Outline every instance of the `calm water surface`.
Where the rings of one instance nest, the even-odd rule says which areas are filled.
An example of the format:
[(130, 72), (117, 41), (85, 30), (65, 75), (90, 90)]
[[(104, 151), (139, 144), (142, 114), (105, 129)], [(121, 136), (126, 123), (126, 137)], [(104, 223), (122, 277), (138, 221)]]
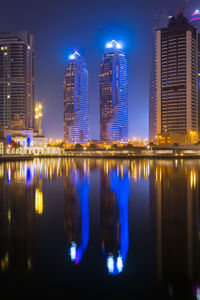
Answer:
[(92, 159), (38, 159), (28, 162), (13, 162), (0, 164), (0, 289), (8, 294), (35, 295), (74, 295), (101, 295), (108, 299), (118, 295), (128, 298), (141, 299), (200, 299), (200, 160), (114, 160)]

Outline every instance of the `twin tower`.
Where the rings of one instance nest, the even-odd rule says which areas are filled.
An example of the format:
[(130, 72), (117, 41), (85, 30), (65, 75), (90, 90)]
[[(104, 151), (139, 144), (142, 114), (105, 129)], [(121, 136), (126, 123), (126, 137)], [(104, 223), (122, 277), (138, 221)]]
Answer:
[[(126, 141), (128, 138), (128, 89), (127, 66), (127, 60), (120, 44), (113, 40), (105, 45), (106, 47), (100, 67), (99, 79), (100, 89), (100, 140), (111, 142), (122, 140)], [(66, 71), (64, 77), (64, 141), (70, 143), (86, 143), (91, 139), (90, 134), (89, 102), (88, 99), (88, 72), (85, 60), (76, 50), (75, 53), (69, 56), (69, 59)]]

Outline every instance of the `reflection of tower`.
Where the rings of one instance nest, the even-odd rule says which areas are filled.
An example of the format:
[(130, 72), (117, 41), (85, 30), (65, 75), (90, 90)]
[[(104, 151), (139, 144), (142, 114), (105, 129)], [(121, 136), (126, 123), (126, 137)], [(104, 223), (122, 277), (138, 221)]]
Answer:
[[(18, 275), (31, 271), (34, 265), (33, 260), (34, 223), (34, 193), (33, 186), (30, 182), (30, 171), (29, 166), (26, 167), (19, 172), (18, 171), (20, 163), (16, 163), (13, 167), (13, 172), (11, 167), (8, 165), (9, 170), (5, 170), (5, 178), (4, 189), (1, 196), (0, 207), (0, 254), (1, 270), (2, 272), (6, 270), (14, 274), (17, 270)], [(21, 173), (26, 172), (25, 177), (21, 178)]]
[(104, 187), (101, 190), (101, 211), (102, 245), (103, 249), (107, 255), (107, 265), (109, 273), (115, 275), (122, 271), (127, 254), (129, 245), (128, 228), (128, 209), (129, 191), (129, 187), (128, 170), (121, 170), (121, 174), (118, 174), (117, 169), (111, 169), (109, 176), (102, 172), (101, 177), (101, 185)]
[(40, 136), (42, 136), (42, 102), (40, 101), (38, 102), (37, 100), (35, 107), (35, 126), (37, 131), (37, 135)]
[(86, 251), (88, 243), (89, 237), (89, 197), (90, 183), (89, 174), (87, 170), (85, 170), (71, 166), (68, 172), (68, 176), (65, 180), (64, 186), (65, 194), (65, 230), (68, 241), (70, 244), (70, 254), (71, 260), (77, 264), (81, 261), (83, 253)]
[(190, 166), (181, 166), (181, 163), (177, 161), (170, 161), (162, 164), (157, 162), (151, 169), (150, 174), (150, 200), (152, 211), (152, 221), (154, 224), (157, 247), (157, 268), (158, 280), (174, 286), (179, 282), (190, 282), (199, 279), (200, 274), (199, 270), (200, 262), (199, 249), (200, 251), (199, 234), (199, 200), (198, 177), (197, 169)]

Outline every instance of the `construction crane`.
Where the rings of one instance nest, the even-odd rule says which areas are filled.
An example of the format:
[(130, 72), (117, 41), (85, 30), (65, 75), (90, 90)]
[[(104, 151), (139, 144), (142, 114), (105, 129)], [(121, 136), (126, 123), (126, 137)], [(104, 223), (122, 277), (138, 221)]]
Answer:
[(177, 15), (182, 16), (184, 15), (184, 11), (185, 11), (187, 4), (188, 6), (188, 1), (190, 0), (186, 0), (185, 3), (184, 7), (182, 8), (181, 9), (179, 2), (177, 6), (178, 6), (179, 14)]

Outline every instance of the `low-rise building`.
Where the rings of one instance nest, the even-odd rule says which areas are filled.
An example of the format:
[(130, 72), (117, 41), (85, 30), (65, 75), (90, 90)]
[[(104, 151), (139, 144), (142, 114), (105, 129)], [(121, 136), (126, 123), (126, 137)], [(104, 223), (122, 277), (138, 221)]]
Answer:
[(6, 149), (6, 142), (5, 138), (0, 137), (0, 156), (5, 155)]
[(48, 146), (48, 138), (46, 138), (40, 135), (39, 134), (38, 130), (33, 128), (26, 128), (22, 120), (20, 119), (16, 116), (16, 118), (15, 119), (11, 121), (10, 127), (8, 129), (4, 130), (4, 136), (6, 143), (7, 141), (6, 153), (9, 154), (19, 154), (23, 155), (27, 154), (38, 155), (60, 155), (64, 153), (64, 149), (60, 147), (54, 147)]

